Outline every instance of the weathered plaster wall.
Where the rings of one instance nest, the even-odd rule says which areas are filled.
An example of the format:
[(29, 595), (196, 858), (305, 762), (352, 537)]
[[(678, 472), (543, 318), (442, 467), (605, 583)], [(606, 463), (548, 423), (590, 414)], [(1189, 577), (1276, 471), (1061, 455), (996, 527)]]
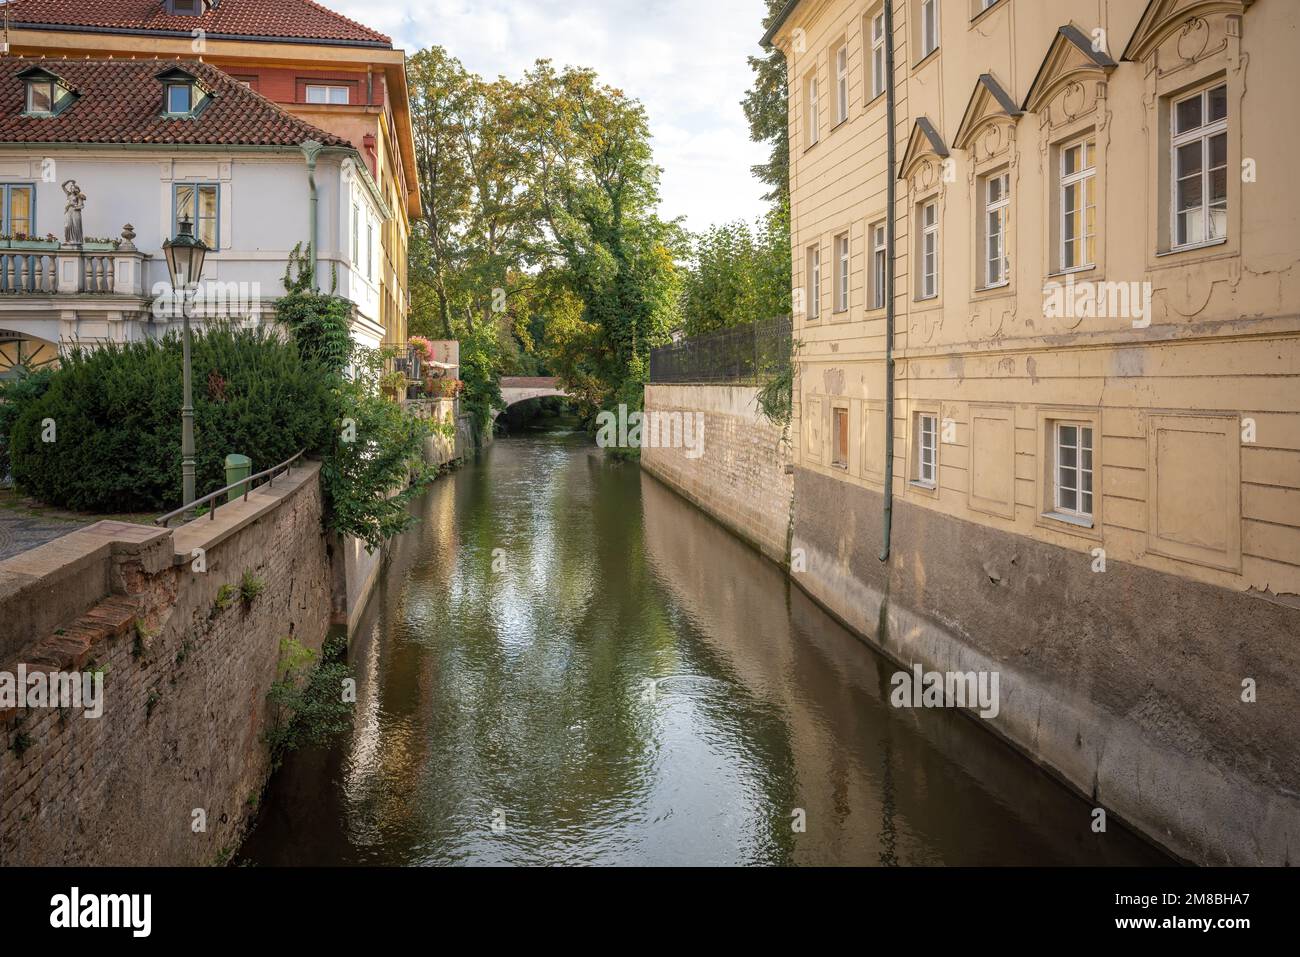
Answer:
[(650, 385), (645, 388), (645, 412), (703, 416), (702, 453), (696, 457), (686, 448), (641, 448), (641, 466), (704, 509), (775, 561), (785, 562), (793, 479), (784, 472), (788, 457), (780, 428), (765, 420), (758, 411), (755, 387), (724, 385)]
[[(1300, 608), (1114, 560), (1099, 573), (1085, 554), (937, 513), (904, 500), (895, 500), (891, 559), (880, 563), (882, 495), (798, 468), (792, 549), (806, 564), (792, 579), (826, 608), (901, 664), (921, 663), (930, 671), (999, 671), (1001, 713), (987, 724), (1102, 806), (1184, 858), (1200, 863), (1282, 864), (1300, 861), (1300, 739), (1294, 728), (1300, 709)], [(1256, 703), (1242, 702), (1242, 681), (1252, 677), (1259, 691)]]
[[(44, 549), (61, 548), (65, 560), (80, 546), (97, 551), (108, 590), (88, 612), (79, 596), (64, 603), (63, 625), (4, 658), (2, 669), (13, 672), (19, 662), (65, 671), (104, 669), (104, 711), (99, 719), (55, 709), (11, 709), (0, 716), (0, 864), (193, 865), (220, 862), (235, 848), (271, 768), (262, 736), (267, 726), (266, 694), (275, 679), (281, 639), (290, 637), (319, 650), (330, 620), (330, 568), (322, 522), (318, 466), (314, 463), (217, 511), (169, 533), (125, 525), (106, 547), (103, 523), (83, 542), (71, 535), (20, 557), (30, 562)], [(222, 585), (237, 587), (245, 570), (263, 583), (263, 591), (247, 604), (236, 595), (225, 608), (217, 607)], [(206, 572), (193, 570), (194, 548), (205, 550)], [(206, 830), (194, 831), (195, 809), (205, 812)], [(8, 597), (0, 592), (0, 619), (8, 619)], [(13, 573), (15, 559), (0, 564), (0, 578)], [(58, 604), (63, 597), (51, 592), (46, 600)]]

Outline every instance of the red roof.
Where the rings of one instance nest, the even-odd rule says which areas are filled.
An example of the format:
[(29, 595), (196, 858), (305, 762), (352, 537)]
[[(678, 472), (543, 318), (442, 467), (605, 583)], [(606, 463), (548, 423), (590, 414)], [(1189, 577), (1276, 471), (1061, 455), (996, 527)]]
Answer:
[(203, 29), (212, 39), (239, 38), (315, 41), (331, 44), (354, 44), (392, 46), (390, 38), (309, 0), (219, 0), (200, 16), (168, 14), (164, 0), (13, 0), (0, 6), (0, 13), (7, 12), (13, 27), (90, 27), (117, 32), (167, 33), (190, 36), (193, 29)]
[[(0, 142), (130, 144), (261, 145), (296, 146), (309, 139), (331, 146), (348, 146), (347, 141), (295, 117), (211, 65), (195, 61), (148, 59), (83, 60), (9, 57), (0, 59)], [(26, 86), (21, 74), (35, 67), (54, 74), (77, 98), (53, 117), (26, 116)], [(193, 75), (213, 96), (193, 117), (171, 118), (163, 115), (164, 84), (159, 75), (176, 68)]]

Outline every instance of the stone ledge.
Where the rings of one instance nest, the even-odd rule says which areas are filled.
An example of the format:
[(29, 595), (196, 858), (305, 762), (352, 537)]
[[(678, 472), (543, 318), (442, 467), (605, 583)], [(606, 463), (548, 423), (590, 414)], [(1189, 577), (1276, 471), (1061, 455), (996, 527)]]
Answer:
[(321, 466), (319, 462), (309, 461), (300, 466), (295, 466), (291, 474), (277, 476), (274, 484), (260, 486), (243, 498), (219, 506), (210, 513), (171, 530), (173, 538), (173, 564), (191, 562), (193, 549), (198, 548), (208, 551), (273, 510), (318, 476)]

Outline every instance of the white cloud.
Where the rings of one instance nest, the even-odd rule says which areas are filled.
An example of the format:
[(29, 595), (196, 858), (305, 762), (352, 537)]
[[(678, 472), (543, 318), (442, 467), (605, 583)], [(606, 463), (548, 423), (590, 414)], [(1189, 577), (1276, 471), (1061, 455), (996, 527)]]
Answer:
[(604, 81), (643, 102), (649, 115), (657, 163), (663, 168), (661, 213), (667, 217), (683, 216), (692, 230), (737, 218), (751, 220), (762, 214), (764, 186), (753, 178), (749, 168), (767, 158), (767, 145), (751, 143), (740, 102), (752, 79), (746, 56), (760, 52), (757, 41), (762, 32), (764, 0), (413, 0), (323, 0), (329, 7), (393, 37), (396, 45), (410, 52), (438, 43), (480, 75), (517, 77), (538, 58), (594, 68)]

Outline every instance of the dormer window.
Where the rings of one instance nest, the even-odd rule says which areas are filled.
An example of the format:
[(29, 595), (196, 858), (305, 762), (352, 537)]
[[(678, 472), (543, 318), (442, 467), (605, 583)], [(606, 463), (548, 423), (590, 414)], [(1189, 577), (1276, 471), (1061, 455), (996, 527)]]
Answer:
[(41, 114), (48, 115), (54, 113), (54, 105), (56, 101), (55, 84), (52, 79), (41, 78), (27, 80), (27, 99), (26, 112), (30, 114)]
[(171, 116), (181, 115), (188, 116), (193, 110), (193, 85), (185, 82), (173, 82), (166, 85), (166, 112)]
[(197, 16), (203, 14), (205, 5), (203, 0), (166, 0), (166, 8), (168, 13), (175, 15), (184, 15)]

